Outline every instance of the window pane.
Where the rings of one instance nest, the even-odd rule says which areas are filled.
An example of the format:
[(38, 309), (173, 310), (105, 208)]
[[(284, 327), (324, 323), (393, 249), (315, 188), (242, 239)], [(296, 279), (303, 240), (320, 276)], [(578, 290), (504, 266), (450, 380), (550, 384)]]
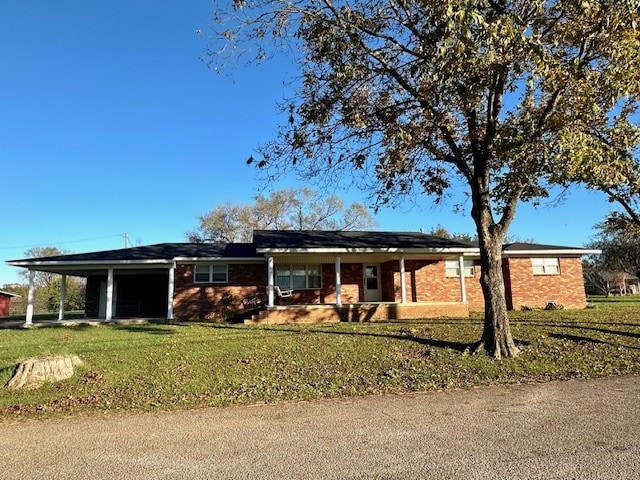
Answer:
[(310, 265), (307, 272), (308, 278), (308, 288), (321, 288), (321, 270), (319, 265)]
[(227, 282), (227, 265), (212, 265), (212, 281), (222, 283)]
[(290, 270), (288, 266), (280, 266), (276, 268), (276, 282), (275, 280), (276, 285), (285, 290), (291, 289)]
[(196, 283), (205, 283), (209, 282), (209, 266), (207, 265), (196, 265), (195, 268), (195, 276), (194, 278)]
[(306, 289), (306, 268), (298, 266), (294, 266), (292, 269), (292, 289)]
[(559, 262), (558, 258), (532, 258), (532, 267), (534, 275), (555, 275), (560, 274)]
[(464, 268), (465, 276), (468, 277), (473, 277), (474, 275), (474, 261), (472, 260), (464, 260)]
[(445, 273), (446, 277), (458, 277), (460, 276), (459, 267), (459, 262), (456, 260), (445, 260)]
[(545, 259), (545, 273), (550, 274), (559, 274), (560, 272), (559, 263), (558, 258), (549, 258)]

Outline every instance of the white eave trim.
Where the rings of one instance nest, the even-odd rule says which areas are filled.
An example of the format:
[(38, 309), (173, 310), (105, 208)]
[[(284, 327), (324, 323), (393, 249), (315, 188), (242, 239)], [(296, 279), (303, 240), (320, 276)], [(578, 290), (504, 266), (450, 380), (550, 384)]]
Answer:
[(378, 253), (390, 253), (397, 254), (404, 253), (408, 254), (433, 253), (453, 254), (476, 253), (480, 252), (478, 248), (358, 248), (332, 247), (330, 248), (264, 248), (256, 249), (256, 253), (275, 254), (355, 254)]
[(526, 256), (530, 257), (539, 256), (571, 256), (576, 257), (595, 254), (601, 254), (602, 250), (592, 249), (548, 249), (544, 250), (511, 250), (503, 251), (503, 257), (516, 256)]
[(163, 266), (169, 266), (174, 262), (171, 260), (131, 260), (109, 261), (27, 261), (10, 261), (4, 262), (10, 265), (24, 267), (36, 267), (40, 266), (47, 267), (67, 267), (80, 266), (85, 267), (98, 266), (103, 267), (114, 266), (134, 266), (145, 265), (152, 266), (156, 265)]
[(13, 293), (1, 290), (0, 289), (0, 294), (2, 294), (8, 296), (17, 298), (21, 298), (22, 297), (18, 294)]
[(173, 260), (183, 263), (190, 262), (214, 262), (237, 263), (266, 263), (266, 257), (201, 257), (177, 257)]

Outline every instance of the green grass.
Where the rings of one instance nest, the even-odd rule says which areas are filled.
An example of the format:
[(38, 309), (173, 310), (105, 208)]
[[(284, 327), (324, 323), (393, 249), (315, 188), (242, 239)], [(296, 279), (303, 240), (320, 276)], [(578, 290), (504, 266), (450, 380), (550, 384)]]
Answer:
[(251, 327), (240, 325), (147, 325), (21, 329), (0, 329), (0, 386), (7, 382), (19, 360), (35, 356), (74, 353), (85, 362), (71, 379), (54, 384), (46, 384), (36, 390), (16, 391), (0, 390), (0, 418), (37, 417), (117, 411), (143, 411), (413, 391), (623, 374), (640, 374), (640, 301), (611, 301), (597, 301), (595, 308), (579, 310), (512, 312), (512, 332), (522, 351), (521, 357), (497, 362), (483, 355), (469, 355), (467, 346), (479, 338), (483, 326), (479, 318), (376, 324), (343, 324), (306, 327)]

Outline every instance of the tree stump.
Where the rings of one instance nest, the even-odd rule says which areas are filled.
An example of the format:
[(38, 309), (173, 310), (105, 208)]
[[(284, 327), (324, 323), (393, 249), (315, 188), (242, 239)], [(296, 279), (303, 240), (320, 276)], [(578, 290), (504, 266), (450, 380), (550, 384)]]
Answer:
[(12, 377), (4, 388), (14, 390), (25, 388), (31, 389), (39, 387), (42, 383), (59, 381), (70, 378), (74, 372), (74, 366), (83, 364), (77, 355), (66, 355), (68, 356), (39, 357), (28, 359), (20, 362)]

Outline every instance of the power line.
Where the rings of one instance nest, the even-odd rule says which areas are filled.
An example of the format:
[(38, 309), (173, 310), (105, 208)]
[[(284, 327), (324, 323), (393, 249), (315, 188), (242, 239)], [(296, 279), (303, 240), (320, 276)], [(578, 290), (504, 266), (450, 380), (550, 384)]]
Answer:
[[(119, 237), (124, 237), (122, 236), (127, 234), (117, 234), (105, 236), (74, 240), (59, 242), (46, 242), (47, 245), (58, 245), (78, 243), (97, 240)], [(0, 247), (0, 250), (19, 249), (40, 247), (44, 244), (40, 243), (40, 244)]]

